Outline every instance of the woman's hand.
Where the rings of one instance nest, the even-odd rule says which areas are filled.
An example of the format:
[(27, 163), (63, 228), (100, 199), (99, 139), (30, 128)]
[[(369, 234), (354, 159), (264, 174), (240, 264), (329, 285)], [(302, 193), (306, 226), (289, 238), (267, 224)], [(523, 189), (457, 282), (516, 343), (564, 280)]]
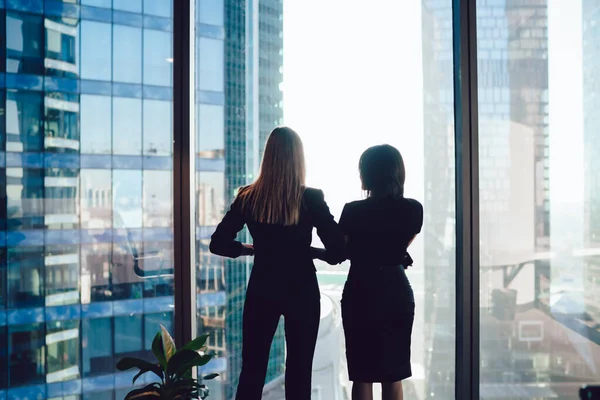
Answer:
[(242, 244), (242, 254), (240, 255), (247, 256), (253, 256), (254, 254), (254, 248), (252, 244), (248, 244), (244, 243), (246, 244)]

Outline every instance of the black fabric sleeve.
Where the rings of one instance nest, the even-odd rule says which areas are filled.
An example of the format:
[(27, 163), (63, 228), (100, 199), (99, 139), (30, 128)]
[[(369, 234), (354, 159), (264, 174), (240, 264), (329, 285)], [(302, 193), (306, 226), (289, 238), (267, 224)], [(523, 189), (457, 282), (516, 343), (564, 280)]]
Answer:
[(236, 199), (220, 223), (211, 237), (210, 248), (211, 253), (218, 255), (232, 258), (236, 258), (242, 255), (243, 249), (242, 243), (236, 240), (238, 232), (242, 230), (246, 222), (243, 214), (241, 213), (237, 199)]
[(346, 259), (346, 248), (344, 235), (340, 227), (335, 221), (324, 198), (324, 193), (320, 190), (313, 190), (314, 194), (311, 206), (314, 226), (317, 228), (317, 233), (325, 247), (325, 252), (323, 249), (311, 248), (312, 253), (314, 258), (319, 258), (333, 265), (338, 264)]

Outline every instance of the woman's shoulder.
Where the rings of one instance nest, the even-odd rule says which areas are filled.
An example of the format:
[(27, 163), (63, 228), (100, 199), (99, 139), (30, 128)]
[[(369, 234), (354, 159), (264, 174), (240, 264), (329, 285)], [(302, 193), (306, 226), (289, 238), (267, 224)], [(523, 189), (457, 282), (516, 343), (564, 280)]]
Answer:
[(324, 200), (325, 196), (324, 192), (320, 189), (311, 187), (305, 187), (304, 190), (303, 194), (303, 198), (309, 201), (309, 202), (322, 201)]

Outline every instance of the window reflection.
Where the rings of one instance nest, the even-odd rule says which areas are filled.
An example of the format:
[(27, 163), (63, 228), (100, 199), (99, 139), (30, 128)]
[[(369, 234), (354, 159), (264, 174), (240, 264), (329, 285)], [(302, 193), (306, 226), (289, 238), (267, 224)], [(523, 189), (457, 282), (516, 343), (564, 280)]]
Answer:
[(157, 155), (166, 156), (171, 154), (172, 145), (171, 122), (172, 107), (170, 102), (157, 100), (143, 100), (143, 116), (144, 136), (143, 151), (145, 155)]
[(31, 246), (33, 247), (17, 247), (8, 249), (7, 267), (8, 291), (8, 308), (14, 308), (37, 307), (44, 305), (43, 281), (44, 277), (44, 251), (43, 247)]
[(81, 152), (91, 154), (110, 154), (112, 149), (111, 136), (111, 98), (106, 96), (86, 95), (81, 95), (80, 103), (81, 111), (80, 121), (81, 127)]
[(79, 321), (53, 321), (47, 323), (45, 340), (46, 344), (47, 370), (46, 382), (50, 383), (75, 379), (79, 377), (79, 342), (80, 336), (79, 325)]
[(113, 7), (115, 10), (119, 10), (131, 12), (140, 13), (142, 12), (142, 0), (113, 0)]
[(39, 169), (17, 168), (6, 168), (7, 219), (7, 230), (11, 231), (16, 230), (33, 229), (42, 227), (44, 223), (44, 206), (43, 202), (44, 196), (44, 183), (43, 170)]
[(111, 8), (112, 2), (112, 0), (81, 0), (81, 4), (83, 5), (87, 5), (96, 7)]
[(170, 86), (172, 81), (172, 49), (172, 33), (148, 29), (144, 29), (143, 36), (143, 80), (144, 84), (162, 86)]
[(201, 23), (206, 24), (222, 26), (224, 22), (224, 0), (197, 0), (197, 15), (196, 20)]
[(224, 48), (223, 41), (201, 37), (197, 41), (198, 50), (199, 78), (198, 86), (200, 90), (216, 91), (221, 92), (224, 90)]
[(43, 119), (44, 105), (42, 93), (17, 90), (7, 90), (6, 95), (6, 151), (27, 152), (41, 151), (44, 147), (43, 130)]
[(78, 51), (78, 28), (74, 20), (64, 19), (53, 19), (47, 18), (44, 23), (45, 29), (45, 58), (44, 63), (47, 75), (73, 78), (77, 77), (79, 73), (77, 55)]
[(169, 332), (172, 332), (173, 320), (173, 314), (170, 312), (164, 312), (166, 313), (146, 314), (144, 318), (144, 346), (145, 350), (152, 350), (152, 342), (155, 336), (160, 330), (160, 325), (164, 326)]
[[(46, 92), (45, 97), (45, 145), (46, 151), (63, 152), (68, 152), (73, 153), (79, 151), (79, 128), (78, 124), (80, 108), (79, 96), (75, 94), (52, 92)], [(89, 117), (89, 113), (85, 117)]]
[(44, 357), (44, 346), (45, 342), (43, 324), (39, 323), (34, 324), (14, 325), (9, 325), (8, 330), (8, 350), (9, 358), (8, 362), (9, 378), (9, 385), (14, 387), (29, 384), (45, 383), (45, 375), (46, 371)]
[(167, 18), (171, 17), (172, 7), (172, 2), (163, 0), (143, 0), (143, 9), (145, 14), (148, 14), (163, 17), (167, 17)]
[(141, 83), (142, 61), (142, 30), (139, 28), (117, 25), (113, 25), (113, 34), (115, 38), (119, 38), (113, 44), (113, 80), (116, 82)]
[(137, 155), (141, 154), (142, 146), (142, 100), (134, 98), (127, 98), (113, 97), (113, 154), (133, 155)]
[(167, 227), (172, 226), (172, 214), (171, 210), (172, 196), (172, 175), (171, 171), (157, 171), (145, 170), (143, 174), (144, 190), (143, 196), (144, 222), (144, 227)]
[(142, 227), (142, 172), (139, 170), (113, 170), (113, 184), (112, 188), (113, 200), (113, 224), (114, 228), (123, 229)]
[(115, 338), (115, 353), (122, 357), (124, 354), (137, 353), (143, 351), (142, 340), (142, 315), (136, 315), (118, 316), (114, 318)]
[(81, 78), (86, 79), (111, 81), (111, 69), (112, 60), (111, 50), (112, 40), (112, 31), (111, 24), (82, 20), (80, 24), (81, 36), (81, 44), (80, 48), (81, 54)]
[(13, 73), (42, 74), (44, 70), (44, 35), (43, 20), (41, 16), (21, 13), (16, 13), (8, 12), (6, 15), (6, 71)]
[(224, 110), (223, 106), (200, 104), (198, 107), (197, 126), (198, 132), (197, 140), (198, 156), (206, 158), (220, 158), (224, 156), (224, 128), (225, 130)]
[(84, 377), (110, 373), (114, 367), (113, 346), (113, 333), (112, 318), (96, 318), (92, 319), (82, 319), (82, 368)]

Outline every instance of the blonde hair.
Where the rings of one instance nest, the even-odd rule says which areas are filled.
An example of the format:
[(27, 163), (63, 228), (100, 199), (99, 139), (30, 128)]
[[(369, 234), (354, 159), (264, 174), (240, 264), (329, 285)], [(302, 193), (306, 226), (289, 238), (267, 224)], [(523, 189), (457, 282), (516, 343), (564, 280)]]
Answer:
[(299, 135), (289, 127), (277, 127), (270, 134), (266, 144), (259, 175), (255, 182), (239, 193), (238, 197), (243, 208), (258, 222), (271, 224), (294, 225), (299, 222), (301, 205), (305, 182), (305, 161), (303, 145)]

